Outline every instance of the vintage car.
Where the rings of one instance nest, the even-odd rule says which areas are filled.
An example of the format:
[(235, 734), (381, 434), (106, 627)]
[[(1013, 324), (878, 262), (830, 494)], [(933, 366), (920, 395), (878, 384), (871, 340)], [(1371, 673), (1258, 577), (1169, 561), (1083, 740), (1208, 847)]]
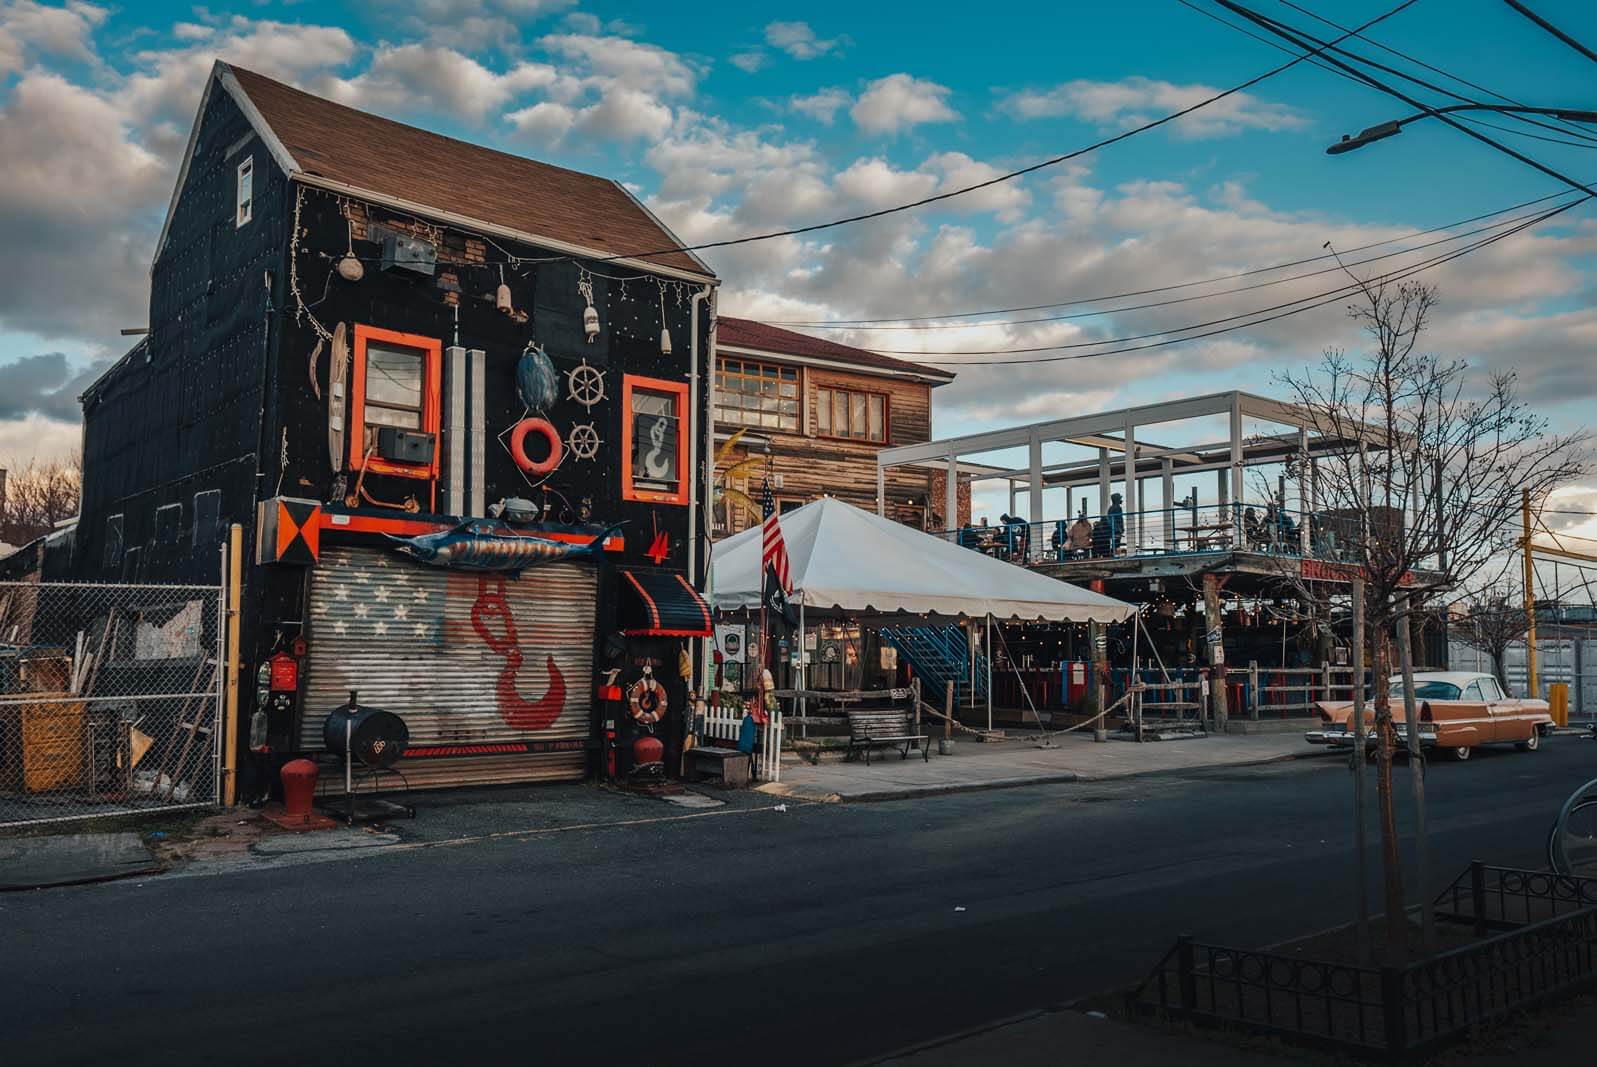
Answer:
[[(1474, 746), (1509, 742), (1526, 751), (1536, 751), (1541, 738), (1555, 728), (1546, 700), (1506, 697), (1494, 676), (1488, 673), (1449, 671), (1445, 672), (1419, 672), (1414, 675), (1414, 693), (1419, 709), (1419, 741), (1425, 748), (1438, 748), (1461, 760), (1468, 759)], [(1353, 707), (1352, 701), (1318, 702), (1322, 727), (1304, 735), (1308, 743), (1351, 748), (1352, 736), (1349, 728)], [(1407, 746), (1406, 717), (1401, 676), (1395, 676), (1389, 681), (1391, 706), (1399, 750)], [(1367, 702), (1365, 715), (1367, 732), (1374, 724), (1374, 705)], [(1366, 732), (1367, 744), (1374, 744), (1372, 733)]]

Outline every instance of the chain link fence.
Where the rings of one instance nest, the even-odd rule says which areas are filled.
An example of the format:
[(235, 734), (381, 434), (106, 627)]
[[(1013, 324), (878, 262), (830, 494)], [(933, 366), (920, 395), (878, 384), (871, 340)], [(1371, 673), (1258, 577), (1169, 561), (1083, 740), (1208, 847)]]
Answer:
[(0, 826), (214, 804), (217, 800), (223, 619), (219, 586), (32, 582), (0, 582)]

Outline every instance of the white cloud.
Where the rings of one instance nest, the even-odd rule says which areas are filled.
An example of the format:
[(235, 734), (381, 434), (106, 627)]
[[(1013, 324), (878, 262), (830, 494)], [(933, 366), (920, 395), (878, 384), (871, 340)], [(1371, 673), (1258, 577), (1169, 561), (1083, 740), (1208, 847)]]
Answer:
[(34, 415), (22, 419), (0, 420), (0, 468), (23, 469), (33, 461), (45, 464), (58, 460), (65, 460), (79, 449), (81, 442), (81, 427), (77, 421), (66, 421)]
[(30, 74), (15, 85), (0, 111), (0, 229), (15, 249), (26, 249), (26, 255), (0, 256), (0, 321), (10, 330), (24, 329), (44, 336), (114, 337), (117, 327), (143, 324), (155, 213), (170, 191), (171, 165), (131, 140), (129, 128), (113, 103), (54, 74)]
[(808, 96), (796, 96), (789, 99), (789, 106), (794, 111), (829, 126), (833, 123), (836, 112), (850, 104), (852, 99), (849, 94), (840, 88), (826, 88)]
[(768, 60), (768, 55), (763, 49), (751, 48), (732, 54), (728, 60), (735, 66), (746, 73), (755, 73), (764, 67)]
[(393, 113), (416, 109), (440, 111), (472, 122), (479, 122), (520, 94), (554, 85), (558, 78), (556, 69), (546, 64), (525, 62), (499, 74), (456, 50), (435, 45), (409, 44), (379, 48), (366, 71), (352, 79), (336, 83), (333, 98), (356, 107)]
[(956, 120), (959, 116), (945, 103), (952, 90), (935, 82), (919, 79), (905, 73), (897, 73), (871, 82), (849, 112), (857, 125), (866, 132), (894, 134), (920, 124)]
[(766, 43), (801, 61), (814, 59), (833, 51), (849, 41), (846, 37), (819, 39), (807, 22), (797, 21), (790, 22), (777, 21), (768, 24), (765, 28)]
[(106, 8), (86, 3), (72, 2), (60, 7), (46, 6), (30, 0), (4, 0), (0, 5), (0, 78), (23, 69), (31, 56), (45, 56), (95, 63), (97, 58), (91, 40), (94, 30), (103, 23), (108, 13)]
[[(1139, 76), (1114, 82), (1075, 80), (1044, 90), (1022, 90), (1000, 101), (999, 109), (1020, 120), (1071, 117), (1113, 128), (1133, 128), (1165, 115), (1192, 106), (1222, 90), (1198, 84), (1181, 85)], [(1275, 131), (1298, 129), (1308, 125), (1308, 117), (1286, 105), (1268, 102), (1244, 91), (1219, 100), (1170, 125), (1176, 135), (1190, 140), (1228, 136), (1252, 129)]]
[(667, 96), (691, 96), (696, 88), (699, 73), (678, 55), (657, 46), (633, 41), (623, 37), (582, 34), (548, 35), (539, 42), (547, 51), (569, 61), (581, 64), (595, 76), (614, 84)]
[(839, 191), (870, 208), (878, 208), (926, 197), (936, 189), (939, 180), (935, 175), (918, 171), (895, 170), (884, 158), (859, 159), (837, 175), (836, 184)]

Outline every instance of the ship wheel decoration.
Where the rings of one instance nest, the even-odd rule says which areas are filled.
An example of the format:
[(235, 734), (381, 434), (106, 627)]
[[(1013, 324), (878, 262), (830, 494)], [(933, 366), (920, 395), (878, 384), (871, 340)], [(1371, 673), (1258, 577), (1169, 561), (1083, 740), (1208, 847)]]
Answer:
[(565, 443), (571, 455), (577, 460), (592, 461), (597, 457), (601, 441), (593, 423), (586, 424), (574, 424), (569, 431)]
[(568, 380), (568, 389), (570, 398), (590, 409), (596, 404), (605, 399), (604, 372), (587, 364), (585, 358), (579, 365), (567, 372)]

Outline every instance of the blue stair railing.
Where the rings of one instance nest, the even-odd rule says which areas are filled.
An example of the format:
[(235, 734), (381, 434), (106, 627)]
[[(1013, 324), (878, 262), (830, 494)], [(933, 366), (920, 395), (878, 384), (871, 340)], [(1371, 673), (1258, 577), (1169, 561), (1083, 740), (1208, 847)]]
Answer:
[(985, 652), (978, 647), (973, 672), (965, 632), (957, 625), (924, 625), (883, 628), (883, 637), (908, 663), (922, 681), (924, 698), (933, 705), (939, 705), (948, 682), (954, 682), (956, 705), (970, 702), (985, 703), (987, 692), (987, 670)]

